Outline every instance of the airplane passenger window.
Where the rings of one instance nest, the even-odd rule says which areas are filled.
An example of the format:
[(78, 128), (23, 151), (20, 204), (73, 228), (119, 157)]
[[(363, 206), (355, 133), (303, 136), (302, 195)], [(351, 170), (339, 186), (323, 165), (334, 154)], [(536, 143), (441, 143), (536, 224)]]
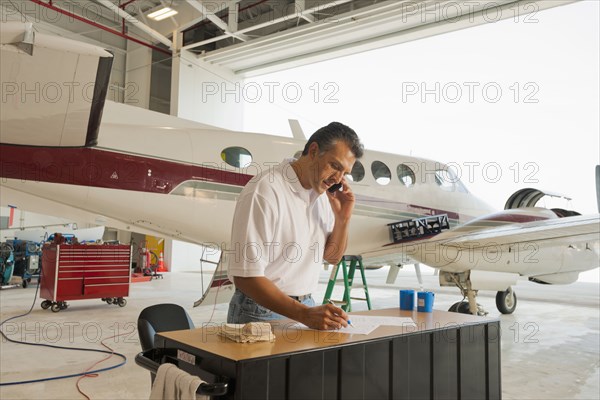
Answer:
[(248, 166), (252, 161), (252, 156), (250, 152), (244, 148), (240, 147), (229, 147), (221, 151), (221, 157), (227, 164), (237, 168), (243, 168)]
[(351, 174), (347, 175), (346, 176), (347, 179), (352, 182), (359, 182), (363, 179), (365, 175), (365, 171), (364, 167), (361, 162), (357, 160), (354, 165), (352, 169)]
[(408, 166), (404, 164), (399, 164), (397, 167), (397, 174), (398, 178), (403, 185), (407, 187), (413, 186), (416, 180), (415, 175), (415, 174), (412, 169)]
[(373, 176), (378, 184), (383, 185), (388, 185), (391, 180), (391, 174), (390, 170), (387, 165), (380, 161), (374, 161), (371, 166), (371, 169)]

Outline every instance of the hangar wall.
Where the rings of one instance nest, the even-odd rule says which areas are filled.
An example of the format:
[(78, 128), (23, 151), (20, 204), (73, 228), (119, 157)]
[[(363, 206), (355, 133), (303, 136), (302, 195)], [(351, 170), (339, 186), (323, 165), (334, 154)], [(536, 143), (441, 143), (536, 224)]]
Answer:
[(230, 72), (206, 62), (198, 60), (195, 54), (186, 50), (182, 50), (173, 58), (172, 67), (171, 92), (171, 115), (227, 129), (236, 130), (241, 130), (243, 123), (243, 99), (240, 92), (241, 80)]

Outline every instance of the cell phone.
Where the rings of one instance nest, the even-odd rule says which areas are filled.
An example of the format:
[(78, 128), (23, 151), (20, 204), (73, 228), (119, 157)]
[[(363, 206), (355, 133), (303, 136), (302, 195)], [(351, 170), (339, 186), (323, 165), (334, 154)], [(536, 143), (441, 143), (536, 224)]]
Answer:
[(333, 185), (327, 190), (331, 193), (333, 193), (337, 191), (342, 187), (342, 183), (337, 183)]

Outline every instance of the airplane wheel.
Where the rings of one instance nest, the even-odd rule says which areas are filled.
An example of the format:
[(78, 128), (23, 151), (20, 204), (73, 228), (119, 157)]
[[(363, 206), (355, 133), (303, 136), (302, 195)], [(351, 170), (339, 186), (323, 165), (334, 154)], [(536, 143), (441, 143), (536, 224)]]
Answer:
[(517, 304), (517, 297), (514, 291), (510, 288), (505, 291), (498, 291), (496, 297), (496, 305), (498, 310), (503, 314), (512, 314), (516, 308)]
[(469, 305), (468, 301), (462, 301), (454, 304), (450, 307), (448, 311), (451, 312), (456, 312), (466, 314), (471, 314), (470, 312)]

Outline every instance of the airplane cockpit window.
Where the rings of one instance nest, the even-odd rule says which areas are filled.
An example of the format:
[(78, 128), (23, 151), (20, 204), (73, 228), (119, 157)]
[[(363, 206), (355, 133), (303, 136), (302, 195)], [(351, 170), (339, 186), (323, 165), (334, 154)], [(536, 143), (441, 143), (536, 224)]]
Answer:
[(397, 175), (399, 180), (404, 186), (409, 187), (413, 185), (414, 185), (415, 181), (416, 181), (415, 174), (412, 169), (408, 166), (404, 164), (399, 164), (397, 167)]
[(450, 171), (446, 169), (439, 169), (435, 171), (435, 182), (444, 190), (450, 191), (454, 191), (454, 180)]
[(373, 176), (378, 184), (383, 185), (388, 185), (391, 180), (391, 174), (390, 170), (387, 165), (380, 161), (374, 161), (371, 165), (371, 169)]
[(365, 175), (365, 171), (364, 167), (361, 162), (357, 160), (355, 162), (350, 174), (345, 176), (347, 179), (352, 182), (359, 182), (363, 179)]
[(435, 180), (438, 185), (444, 190), (451, 191), (457, 191), (465, 193), (468, 193), (468, 191), (460, 179), (452, 169), (439, 169), (435, 171)]
[(229, 147), (221, 151), (221, 157), (227, 164), (236, 168), (244, 168), (248, 166), (252, 161), (252, 156), (250, 152), (244, 148), (240, 147)]

